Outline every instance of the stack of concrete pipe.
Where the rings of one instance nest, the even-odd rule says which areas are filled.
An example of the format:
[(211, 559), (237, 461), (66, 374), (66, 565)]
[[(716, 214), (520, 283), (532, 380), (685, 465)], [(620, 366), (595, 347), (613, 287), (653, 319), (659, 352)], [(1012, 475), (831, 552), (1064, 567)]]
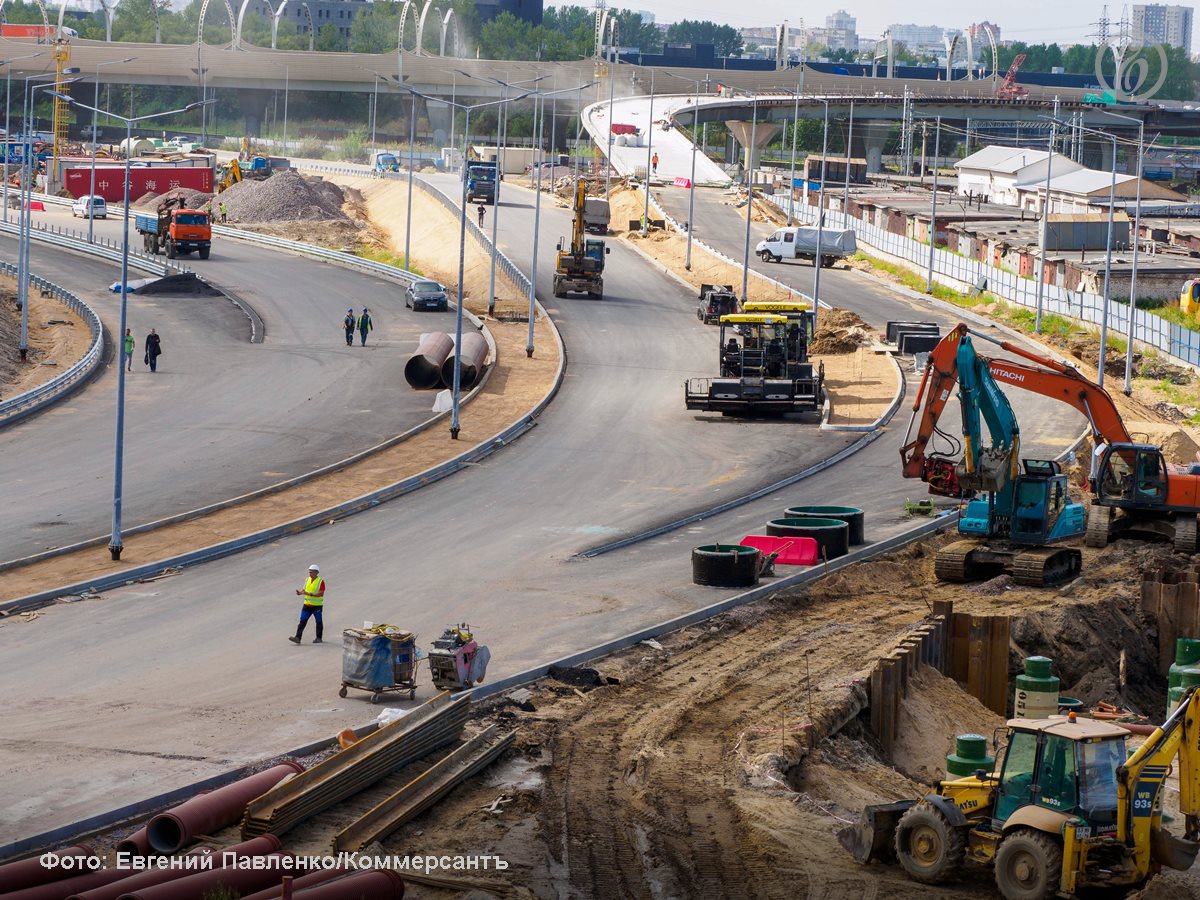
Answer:
[(434, 390), (453, 387), (453, 377), (456, 355), (461, 356), (460, 369), (460, 390), (471, 389), (482, 376), (488, 352), (488, 345), (482, 334), (476, 331), (463, 332), (461, 354), (456, 354), (453, 337), (448, 333), (436, 332), (423, 334), (416, 351), (405, 364), (405, 378), (411, 387), (418, 390)]

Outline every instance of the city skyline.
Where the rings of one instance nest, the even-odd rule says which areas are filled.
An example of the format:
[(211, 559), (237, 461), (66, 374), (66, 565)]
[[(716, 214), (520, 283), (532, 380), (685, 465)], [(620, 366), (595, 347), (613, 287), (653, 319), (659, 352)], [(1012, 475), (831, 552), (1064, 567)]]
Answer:
[[(842, 9), (857, 20), (857, 33), (864, 38), (878, 37), (892, 24), (936, 25), (951, 29), (965, 29), (974, 22), (989, 20), (1000, 26), (1006, 39), (1034, 44), (1041, 43), (1073, 44), (1094, 42), (1095, 26), (1103, 10), (1104, 3), (1088, 4), (1081, 10), (1079, 5), (1049, 7), (1033, 0), (1014, 0), (999, 11), (994, 5), (977, 3), (955, 12), (947, 12), (944, 4), (921, 0), (903, 5), (903, 14), (898, 16), (895, 5), (878, 0), (833, 0), (824, 6), (812, 7), (802, 17), (794, 4), (778, 0), (767, 0), (733, 12), (717, 0), (642, 0), (627, 5), (610, 0), (610, 6), (617, 8), (638, 8), (654, 13), (659, 24), (685, 20), (709, 20), (739, 28), (780, 24), (786, 19), (791, 27), (798, 27), (801, 17), (809, 29), (824, 27), (826, 17)], [(1111, 21), (1120, 19), (1121, 6), (1110, 3), (1108, 13)], [(574, 2), (551, 2), (546, 6), (591, 5), (585, 0)]]

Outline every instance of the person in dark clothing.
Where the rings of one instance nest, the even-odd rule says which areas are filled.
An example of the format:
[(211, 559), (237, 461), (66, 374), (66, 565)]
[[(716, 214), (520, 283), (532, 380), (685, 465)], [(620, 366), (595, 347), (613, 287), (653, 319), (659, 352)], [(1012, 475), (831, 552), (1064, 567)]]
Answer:
[(365, 347), (367, 336), (369, 332), (373, 330), (373, 323), (369, 313), (369, 309), (364, 307), (362, 315), (358, 318), (357, 325), (361, 340), (361, 346)]
[(356, 320), (353, 309), (349, 308), (343, 322), (345, 334), (345, 338), (347, 346), (353, 346), (353, 341), (354, 333), (356, 325)]
[(486, 208), (484, 204), (480, 203), (477, 208), (478, 220), (478, 224), (481, 229), (484, 223)]
[(149, 367), (151, 372), (156, 372), (157, 368), (157, 359), (162, 353), (160, 336), (157, 335), (155, 329), (151, 329), (145, 340), (145, 350), (144, 361)]

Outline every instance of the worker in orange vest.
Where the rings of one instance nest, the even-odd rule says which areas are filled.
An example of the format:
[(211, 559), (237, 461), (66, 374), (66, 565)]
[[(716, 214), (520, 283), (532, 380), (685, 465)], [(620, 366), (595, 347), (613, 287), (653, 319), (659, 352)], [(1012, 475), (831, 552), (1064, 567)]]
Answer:
[(296, 594), (303, 597), (303, 603), (298, 627), (294, 636), (288, 638), (297, 645), (301, 644), (302, 635), (309, 617), (315, 618), (316, 635), (313, 643), (322, 643), (323, 633), (323, 620), (322, 616), (324, 599), (326, 587), (325, 581), (320, 577), (320, 570), (318, 564), (311, 564), (308, 570), (308, 575), (304, 587), (296, 590)]

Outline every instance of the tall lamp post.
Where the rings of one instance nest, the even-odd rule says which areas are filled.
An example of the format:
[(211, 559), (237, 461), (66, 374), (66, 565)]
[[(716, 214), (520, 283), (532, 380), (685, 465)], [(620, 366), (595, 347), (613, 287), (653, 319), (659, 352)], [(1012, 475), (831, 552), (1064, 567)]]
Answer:
[(822, 266), (822, 247), (824, 215), (824, 191), (826, 179), (826, 169), (828, 144), (829, 102), (827, 98), (822, 101), (825, 107), (823, 132), (821, 172), (818, 193), (818, 203), (816, 253), (814, 278), (813, 301), (814, 330), (819, 313), (820, 293), (820, 278)]
[(752, 99), (752, 126), (750, 144), (747, 149), (746, 183), (747, 191), (747, 212), (745, 230), (743, 273), (741, 297), (744, 304), (748, 299), (748, 278), (750, 251), (750, 240), (753, 198), (753, 165), (755, 158), (755, 151), (757, 116), (757, 94)]
[[(455, 358), (452, 388), (452, 413), (450, 429), (451, 438), (457, 441), (460, 431), (459, 404), (461, 372), (462, 327), (464, 303), (465, 253), (467, 210), (467, 184), (465, 176), (461, 182), (460, 232), (455, 342)], [(470, 120), (473, 110), (504, 104), (511, 101), (505, 99), (471, 105), (451, 103), (452, 109), (461, 109), (465, 112), (464, 135), (464, 146), (469, 146), (470, 134)], [(409, 87), (401, 85), (403, 89), (428, 101), (434, 99)], [(522, 99), (528, 94), (523, 94), (511, 99), (514, 101)]]
[(932, 204), (931, 211), (930, 234), (926, 294), (933, 294), (933, 280), (935, 256), (938, 177), (939, 173), (938, 160), (940, 152), (940, 115), (936, 118), (935, 141), (935, 149), (933, 166)]
[[(537, 150), (534, 163), (536, 170), (534, 224), (528, 305), (526, 354), (531, 359), (535, 353), (534, 330), (540, 225), (541, 189), (543, 164), (542, 157), (542, 138), (544, 127), (544, 97), (576, 90), (576, 88), (568, 88), (557, 91), (545, 92), (526, 88), (520, 96), (511, 99), (516, 100), (534, 96), (534, 132)], [(489, 76), (488, 80), (507, 88), (514, 88), (519, 83), (509, 83)], [(580, 89), (592, 86), (595, 81), (582, 85)], [(529, 83), (536, 83), (539, 79), (532, 79)]]
[[(93, 111), (92, 122), (92, 148), (90, 172), (89, 197), (95, 197), (95, 176), (97, 153), (97, 114)], [(94, 99), (94, 108), (98, 108), (99, 102), (99, 70), (106, 65), (129, 63), (137, 58), (132, 57), (121, 60), (97, 63)], [(88, 207), (88, 243), (94, 243), (94, 203), (89, 200)]]
[(1134, 221), (1132, 235), (1133, 252), (1132, 253), (1129, 310), (1127, 328), (1126, 365), (1123, 392), (1127, 395), (1132, 394), (1132, 374), (1134, 331), (1137, 293), (1137, 275), (1139, 255), (1139, 238), (1144, 152), (1144, 121), (1133, 117), (1102, 110), (1101, 114), (1138, 123), (1138, 145), (1137, 178)]
[[(411, 225), (412, 217), (413, 175), (414, 166), (416, 107), (417, 94), (411, 91), (411, 100), (409, 130), (409, 140), (408, 191), (405, 238), (404, 271), (411, 271), (410, 258)], [(387, 85), (395, 86), (408, 90), (396, 76), (380, 73), (373, 70), (368, 70)], [(286, 121), (286, 93), (285, 95), (285, 123)]]
[(794, 192), (797, 142), (799, 106), (800, 96), (800, 87), (798, 83), (795, 97), (792, 127), (791, 156), (789, 172), (788, 213), (787, 226), (792, 227), (794, 218)]
[[(698, 103), (700, 80), (695, 80), (667, 72), (668, 76), (692, 83), (694, 87), (693, 106), (693, 127), (690, 176), (689, 183), (689, 199), (687, 229), (687, 241), (685, 259), (685, 269), (690, 271), (692, 258), (692, 239), (694, 219), (694, 199), (697, 144), (698, 116), (699, 109)], [(706, 96), (709, 80), (707, 74), (703, 80)]]
[[(497, 166), (492, 221), (489, 285), (488, 316), (494, 315), (496, 294), (495, 289), (498, 251), (497, 242), (498, 238), (499, 198), (507, 136), (507, 118), (508, 108), (505, 104), (497, 114)], [(502, 83), (502, 100), (507, 100), (508, 88), (523, 85), (536, 84), (549, 75), (541, 75), (536, 78), (523, 81)], [(459, 74), (482, 81), (493, 81), (459, 70)]]
[[(125, 391), (125, 367), (119, 358), (118, 368), (114, 465), (114, 492), (112, 522), (112, 531), (108, 547), (112, 560), (119, 561), (122, 551), (123, 450)], [(120, 322), (117, 334), (121, 341), (126, 331), (127, 315), (130, 189), (130, 156), (126, 152), (124, 178), (124, 205), (121, 274)], [(173, 116), (206, 106), (212, 100), (201, 100), (179, 109), (135, 117), (126, 117), (82, 103), (66, 94), (50, 91), (51, 95), (69, 104), (122, 121), (126, 124), (127, 138), (126, 147), (131, 144), (133, 123)]]
[[(19, 356), (22, 362), (27, 359), (28, 347), (28, 317), (29, 295), (28, 286), (32, 183), (36, 170), (32, 160), (31, 124), (33, 115), (33, 92), (39, 89), (29, 87), (32, 81), (58, 78), (60, 73), (52, 72), (26, 76), (23, 103), (22, 171), (21, 180), (21, 208), (19, 214), (18, 269), (18, 301), (21, 311), (21, 320), (19, 346)], [(79, 67), (64, 68), (62, 75), (74, 75), (80, 72)]]
[(650, 68), (651, 86), (647, 135), (646, 177), (644, 208), (641, 233), (644, 237), (648, 230), (648, 219), (650, 192), (650, 183), (652, 163), (653, 123), (654, 95), (654, 82), (655, 70)]
[(12, 64), (19, 61), (40, 57), (42, 53), (37, 53), (2, 61), (0, 61), (0, 65), (7, 66), (6, 78), (5, 131), (5, 150), (3, 164), (3, 220), (6, 224), (8, 220), (9, 159), (11, 154), (12, 144), (10, 125), (10, 107)]
[[(1111, 175), (1108, 208), (1105, 266), (1103, 289), (1102, 315), (1097, 382), (1100, 387), (1104, 386), (1109, 311), (1110, 307), (1110, 288), (1113, 242), (1116, 179), (1117, 173), (1117, 138), (1114, 134), (1085, 126), (1081, 122), (1075, 127), (1082, 132), (1091, 133), (1109, 140), (1112, 145)], [(1080, 134), (1080, 149), (1082, 153), (1083, 138)]]

